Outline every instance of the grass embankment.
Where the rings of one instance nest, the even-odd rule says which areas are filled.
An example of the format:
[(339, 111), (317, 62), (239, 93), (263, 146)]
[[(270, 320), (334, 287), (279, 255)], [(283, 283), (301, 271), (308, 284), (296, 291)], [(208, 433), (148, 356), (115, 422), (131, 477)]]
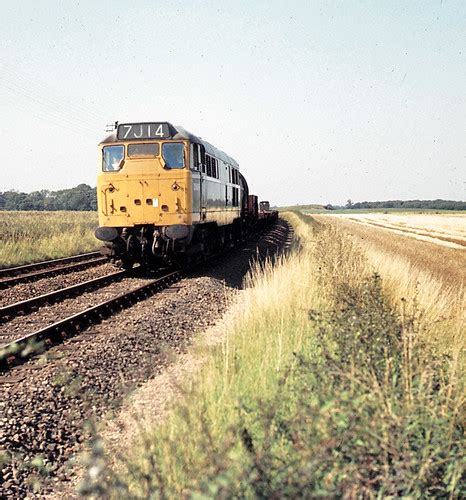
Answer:
[(43, 260), (63, 257), (95, 250), (99, 247), (99, 243), (94, 236), (94, 231), (98, 224), (96, 212), (16, 212), (0, 211), (0, 268), (24, 264)]
[[(183, 402), (175, 405), (170, 415), (159, 426), (144, 422), (144, 432), (111, 472), (105, 467), (98, 441), (94, 442), (92, 464), (82, 490), (114, 497), (268, 497), (363, 496), (390, 495), (460, 496), (465, 493), (461, 477), (464, 465), (462, 421), (464, 377), (460, 358), (461, 340), (453, 333), (449, 347), (435, 343), (439, 332), (450, 333), (460, 329), (459, 317), (429, 316), (418, 286), (398, 289), (372, 273), (370, 265), (351, 240), (332, 227), (290, 214), (302, 248), (275, 265), (253, 272), (241, 306), (222, 347), (208, 352), (205, 365), (187, 388)], [(443, 291), (437, 289), (439, 301)]]

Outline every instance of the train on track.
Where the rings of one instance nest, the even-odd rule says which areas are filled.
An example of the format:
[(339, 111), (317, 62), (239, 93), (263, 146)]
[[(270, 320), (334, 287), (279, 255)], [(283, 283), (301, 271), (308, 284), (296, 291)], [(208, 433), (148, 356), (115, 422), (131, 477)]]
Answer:
[(130, 269), (136, 262), (148, 268), (157, 268), (172, 262), (183, 265), (215, 253), (253, 233), (277, 218), (277, 213), (270, 210), (269, 203), (264, 202), (259, 205), (257, 196), (250, 194), (247, 182), (235, 160), (206, 141), (179, 127), (166, 122), (116, 123), (113, 132), (101, 142), (101, 166), (97, 181), (99, 225), (95, 232), (96, 237), (105, 243), (103, 252), (124, 268)]

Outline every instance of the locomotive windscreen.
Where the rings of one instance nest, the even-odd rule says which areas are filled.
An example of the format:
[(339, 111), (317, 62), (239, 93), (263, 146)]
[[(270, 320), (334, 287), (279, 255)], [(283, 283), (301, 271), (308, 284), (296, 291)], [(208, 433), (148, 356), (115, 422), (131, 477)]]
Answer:
[(120, 140), (149, 139), (168, 139), (172, 137), (170, 127), (168, 123), (135, 123), (131, 124), (121, 124), (118, 126), (117, 137)]

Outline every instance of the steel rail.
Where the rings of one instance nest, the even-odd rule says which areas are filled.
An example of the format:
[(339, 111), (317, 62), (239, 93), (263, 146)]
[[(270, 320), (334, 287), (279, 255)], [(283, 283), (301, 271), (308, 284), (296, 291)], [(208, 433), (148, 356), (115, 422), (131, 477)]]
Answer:
[(52, 304), (69, 297), (77, 295), (89, 290), (98, 288), (125, 276), (131, 276), (131, 274), (124, 270), (99, 277), (58, 290), (25, 300), (14, 303), (0, 308), (0, 324), (16, 316), (20, 313), (26, 312), (45, 304)]
[(50, 267), (56, 265), (64, 264), (89, 259), (93, 257), (101, 256), (101, 252), (91, 252), (89, 253), (81, 254), (63, 258), (50, 260), (13, 267), (0, 269), (0, 278), (15, 276), (24, 272), (31, 272), (38, 269)]
[(74, 272), (84, 270), (91, 267), (108, 262), (108, 258), (102, 256), (93, 259), (75, 263), (67, 264), (60, 267), (55, 267), (51, 269), (43, 269), (36, 272), (31, 272), (17, 276), (8, 277), (0, 281), (0, 290), (12, 287), (22, 283), (30, 282), (63, 274), (66, 272)]
[[(113, 314), (130, 306), (141, 300), (146, 298), (180, 280), (184, 274), (180, 271), (173, 271), (148, 283), (103, 302), (20, 338), (1, 347), (5, 354), (0, 354), (0, 372), (5, 372), (11, 367), (25, 361), (32, 355), (37, 354), (37, 348), (41, 343), (52, 344), (60, 343), (66, 338), (73, 336), (83, 329), (100, 322)], [(26, 352), (28, 346), (33, 346), (30, 352)]]

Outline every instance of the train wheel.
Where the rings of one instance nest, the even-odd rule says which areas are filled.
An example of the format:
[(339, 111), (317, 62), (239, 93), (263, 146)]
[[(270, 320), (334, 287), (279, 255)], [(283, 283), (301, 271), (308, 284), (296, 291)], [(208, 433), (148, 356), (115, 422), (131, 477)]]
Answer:
[(128, 258), (125, 258), (121, 260), (119, 265), (120, 265), (121, 268), (128, 271), (132, 269), (134, 265), (134, 261), (132, 259)]

